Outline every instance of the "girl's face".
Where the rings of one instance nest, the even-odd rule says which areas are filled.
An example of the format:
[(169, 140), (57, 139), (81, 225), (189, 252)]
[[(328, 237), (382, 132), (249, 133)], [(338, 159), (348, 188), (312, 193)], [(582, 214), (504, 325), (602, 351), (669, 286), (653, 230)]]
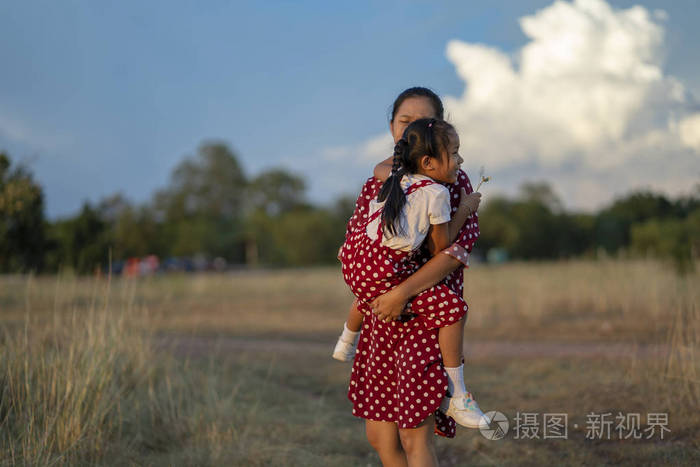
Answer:
[(435, 110), (429, 98), (422, 96), (415, 96), (407, 98), (403, 101), (397, 110), (393, 120), (390, 124), (390, 128), (395, 144), (400, 140), (406, 127), (411, 123), (416, 120), (424, 118), (436, 118), (435, 114)]
[(461, 165), (464, 161), (459, 153), (459, 148), (460, 144), (459, 137), (455, 131), (451, 130), (448, 135), (449, 139), (446, 153), (443, 154), (440, 160), (436, 158), (431, 159), (433, 166), (433, 172), (426, 174), (435, 180), (445, 183), (453, 184), (457, 181), (458, 173)]

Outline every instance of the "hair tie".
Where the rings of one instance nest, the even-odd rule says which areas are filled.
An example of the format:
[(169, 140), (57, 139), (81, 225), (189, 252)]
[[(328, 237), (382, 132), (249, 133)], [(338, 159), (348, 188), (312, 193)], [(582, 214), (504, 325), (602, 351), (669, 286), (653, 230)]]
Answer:
[(426, 136), (427, 138), (426, 145), (426, 149), (427, 149), (429, 154), (433, 155), (433, 143), (434, 133), (432, 129), (433, 124), (438, 120), (434, 119), (430, 119), (430, 121), (427, 126)]

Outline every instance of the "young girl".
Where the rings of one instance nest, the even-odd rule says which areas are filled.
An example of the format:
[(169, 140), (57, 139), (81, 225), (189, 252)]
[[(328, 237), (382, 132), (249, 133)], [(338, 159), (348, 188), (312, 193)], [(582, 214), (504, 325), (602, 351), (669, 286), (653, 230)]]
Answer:
[[(383, 186), (377, 199), (371, 202), (368, 218), (349, 233), (340, 254), (344, 278), (360, 301), (366, 304), (402, 282), (418, 268), (414, 260), (424, 242), (432, 255), (443, 250), (453, 242), (471, 212), (469, 200), (463, 191), (459, 207), (451, 218), (450, 195), (448, 189), (438, 182), (452, 184), (457, 181), (459, 166), (463, 161), (458, 153), (459, 139), (453, 127), (444, 121), (435, 119), (419, 119), (410, 124), (395, 147), (391, 175)], [(414, 319), (421, 321), (427, 329), (439, 329), (439, 339), (444, 360), (456, 363), (446, 367), (450, 394), (446, 413), (462, 425), (475, 428), (483, 423), (483, 414), (464, 386), (461, 366), (457, 366), (459, 361), (464, 318), (467, 306), (463, 299), (445, 284), (441, 283), (417, 295), (407, 306), (408, 312), (401, 317), (402, 322)], [(335, 359), (349, 360), (354, 352), (354, 338), (362, 324), (362, 315), (354, 306), (334, 352)]]

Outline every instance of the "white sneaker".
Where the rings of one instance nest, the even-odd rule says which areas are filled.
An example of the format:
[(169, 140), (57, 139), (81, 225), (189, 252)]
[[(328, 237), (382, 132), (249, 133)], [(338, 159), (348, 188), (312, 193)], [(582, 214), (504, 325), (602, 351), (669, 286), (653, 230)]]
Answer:
[(445, 414), (453, 418), (457, 424), (469, 428), (488, 428), (489, 424), (488, 420), (483, 413), (474, 399), (471, 393), (467, 392), (464, 396), (453, 398), (445, 396), (441, 404), (441, 408)]
[(356, 348), (354, 342), (349, 343), (344, 341), (339, 338), (336, 344), (333, 352), (332, 357), (338, 361), (347, 362), (351, 361), (354, 357), (356, 352)]

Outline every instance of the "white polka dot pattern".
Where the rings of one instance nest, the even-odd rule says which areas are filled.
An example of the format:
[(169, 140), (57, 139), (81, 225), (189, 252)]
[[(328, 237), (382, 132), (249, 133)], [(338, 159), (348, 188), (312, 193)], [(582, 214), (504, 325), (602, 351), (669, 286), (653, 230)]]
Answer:
[[(463, 273), (461, 268), (449, 275), (444, 281), (420, 294), (409, 303), (409, 311), (417, 316), (406, 322), (382, 323), (372, 314), (367, 302), (404, 280), (430, 258), (426, 250), (421, 250), (412, 254), (400, 252), (362, 241), (361, 235), (368, 220), (369, 200), (374, 199), (381, 188), (381, 182), (371, 177), (365, 184), (357, 202), (355, 211), (348, 224), (345, 243), (339, 252), (345, 280), (360, 300), (360, 309), (365, 316), (352, 372), (348, 395), (353, 405), (353, 414), (366, 419), (396, 422), (400, 428), (415, 427), (433, 412), (436, 416), (435, 434), (453, 438), (455, 431), (454, 421), (437, 410), (446, 390), (447, 378), (441, 363), (437, 328), (453, 324), (466, 315), (467, 305), (463, 298)], [(467, 266), (469, 253), (478, 236), (478, 218), (475, 214), (468, 219), (454, 244), (446, 252)], [(463, 186), (468, 194), (472, 189), (467, 176), (461, 171), (456, 184), (448, 186), (453, 209), (459, 204), (459, 191)]]

